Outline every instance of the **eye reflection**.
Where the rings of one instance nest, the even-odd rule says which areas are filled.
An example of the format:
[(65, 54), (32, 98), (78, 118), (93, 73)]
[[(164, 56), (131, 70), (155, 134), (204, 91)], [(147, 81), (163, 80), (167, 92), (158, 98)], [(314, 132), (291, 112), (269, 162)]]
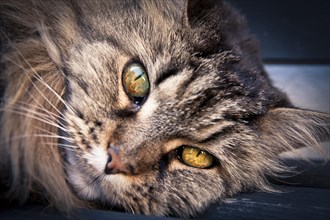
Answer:
[(131, 99), (135, 102), (139, 104), (140, 103), (146, 98), (149, 92), (150, 88), (150, 84), (147, 73), (145, 69), (141, 64), (137, 63), (132, 63), (125, 68), (123, 74), (123, 86), (126, 93), (129, 97)]

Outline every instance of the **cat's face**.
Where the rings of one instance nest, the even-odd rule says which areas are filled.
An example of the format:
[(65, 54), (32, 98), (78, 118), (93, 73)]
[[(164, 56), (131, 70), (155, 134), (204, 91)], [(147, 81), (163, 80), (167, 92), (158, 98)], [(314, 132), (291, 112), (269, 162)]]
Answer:
[[(260, 73), (235, 72), (235, 64), (239, 58), (226, 48), (220, 48), (207, 55), (200, 55), (205, 51), (197, 51), (192, 46), (186, 28), (182, 22), (182, 10), (172, 9), (162, 15), (160, 8), (151, 5), (152, 15), (146, 13), (146, 5), (140, 4), (141, 10), (132, 10), (132, 6), (118, 10), (117, 14), (124, 13), (123, 17), (102, 18), (103, 25), (96, 25), (97, 19), (93, 16), (87, 17), (79, 27), (83, 31), (89, 30), (90, 36), (77, 33), (78, 38), (68, 51), (64, 69), (66, 74), (67, 90), (65, 97), (67, 104), (64, 109), (62, 135), (68, 138), (61, 143), (66, 145), (65, 155), (67, 161), (66, 170), (69, 182), (76, 193), (83, 199), (97, 202), (107, 206), (119, 206), (136, 213), (164, 215), (169, 213), (184, 215), (192, 215), (210, 203), (234, 193), (240, 188), (254, 185), (261, 180), (257, 173), (262, 171), (264, 153), (257, 150), (253, 152), (251, 148), (258, 149), (257, 139), (249, 120), (250, 115), (264, 114), (265, 110), (264, 93), (273, 91)], [(265, 81), (265, 86), (270, 91), (264, 91), (256, 82), (253, 89), (248, 87), (249, 81)]]
[(4, 67), (0, 83), (6, 82), (1, 112), (0, 135), (2, 140), (0, 160), (6, 169), (5, 178), (12, 177), (9, 181), (10, 195), (21, 201), (31, 192), (41, 192), (57, 209), (69, 211), (76, 207), (85, 207), (91, 205), (107, 208), (117, 207), (131, 212), (144, 214), (190, 216), (202, 211), (212, 203), (248, 188), (269, 189), (265, 176), (285, 170), (276, 160), (277, 153), (302, 145), (316, 146), (318, 141), (329, 138), (329, 115), (301, 110), (292, 108), (285, 95), (272, 86), (263, 68), (254, 41), (246, 31), (243, 19), (226, 4), (219, 0), (155, 1), (148, 0), (130, 1), (83, 0), (75, 1), (13, 1), (0, 2), (0, 21), (8, 34), (0, 32), (1, 42), (5, 49), (1, 57)]

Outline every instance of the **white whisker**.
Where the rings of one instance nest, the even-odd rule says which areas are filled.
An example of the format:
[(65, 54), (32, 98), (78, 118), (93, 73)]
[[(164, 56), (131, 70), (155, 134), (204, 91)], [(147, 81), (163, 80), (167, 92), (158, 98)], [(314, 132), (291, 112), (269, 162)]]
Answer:
[[(31, 79), (30, 77), (27, 78), (30, 80), (31, 84), (38, 92), (51, 106), (51, 107), (61, 115), (62, 115), (61, 111), (52, 103), (48, 100), (48, 99), (43, 93), (35, 84)], [(24, 59), (24, 60), (30, 67), (33, 72), (38, 75), (38, 77), (34, 76), (32, 76), (41, 82), (43, 84), (47, 84), (44, 82), (42, 82), (40, 78), (41, 78), (38, 74), (28, 63), (24, 57), (21, 58)], [(16, 62), (12, 60), (8, 60), (11, 62), (17, 66), (17, 67), (21, 68), (26, 75), (29, 75), (26, 73), (26, 69), (21, 65), (20, 65)], [(67, 106), (61, 99), (60, 101), (66, 106)], [(30, 94), (27, 90), (28, 95), (29, 93), (30, 97), (34, 97)], [(49, 89), (50, 87), (49, 85), (45, 86)], [(57, 92), (56, 94), (58, 95)]]
[[(51, 135), (59, 135), (57, 133), (51, 132), (42, 128), (41, 128), (37, 126), (34, 126), (32, 127), (42, 132), (44, 132), (44, 134)], [(65, 132), (69, 132), (67, 129)], [(64, 137), (63, 135), (62, 137)], [(72, 140), (74, 140), (73, 138)]]
[[(24, 56), (15, 46), (8, 37), (8, 36), (4, 35), (7, 39), (12, 48), (16, 50), (17, 53), (29, 67), (33, 72), (35, 75), (32, 76), (36, 79), (46, 87), (50, 91), (65, 105), (68, 110), (69, 108), (72, 112), (76, 113), (75, 109), (64, 100), (54, 89), (45, 82), (42, 78), (35, 70)], [(28, 77), (31, 83), (40, 94), (58, 113), (62, 115), (62, 114), (44, 95), (31, 79), (32, 78)], [(28, 74), (26, 74), (26, 69), (21, 65), (11, 59), (7, 61), (9, 61), (16, 65), (18, 67), (22, 69), (24, 73), (28, 76)]]
[(54, 117), (59, 119), (66, 120), (66, 118), (63, 114), (59, 115), (52, 112), (48, 110), (37, 101), (39, 100), (36, 100), (29, 92), (31, 99), (32, 97), (34, 101), (35, 101), (37, 105), (30, 104), (22, 101), (19, 101), (16, 103), (20, 105), (18, 106), (20, 106), (24, 105), (29, 107), (32, 108), (39, 110), (48, 114)]
[[(64, 128), (65, 128), (65, 124), (64, 126), (60, 121), (60, 120), (57, 119), (52, 116), (53, 115), (44, 114), (35, 110), (33, 110), (29, 108), (27, 108), (21, 105), (18, 105), (17, 108), (13, 108), (13, 110), (24, 110), (21, 112), (25, 112), (25, 111), (34, 115), (39, 116), (43, 116), (43, 119), (46, 120), (51, 120), (49, 121), (55, 123), (53, 124), (51, 125), (58, 125)], [(47, 110), (43, 112), (50, 113)]]
[(46, 142), (42, 142), (42, 144), (53, 146), (59, 147), (72, 152), (75, 152), (75, 150), (77, 147), (73, 145), (65, 144), (58, 143)]
[(48, 120), (47, 119), (49, 118), (44, 118), (38, 117), (34, 115), (28, 114), (25, 113), (27, 112), (20, 110), (10, 109), (6, 108), (8, 109), (2, 109), (0, 110), (5, 111), (13, 113), (24, 116), (34, 119), (39, 120), (37, 121), (43, 122), (47, 124), (58, 128), (64, 131), (67, 131), (66, 128), (63, 127), (58, 124), (53, 122), (54, 121)]
[[(35, 70), (28, 64), (31, 68), (32, 70), (36, 75), (32, 76), (35, 78), (39, 80), (39, 82), (40, 82), (53, 93), (66, 107), (66, 108), (71, 110), (72, 112), (76, 113), (75, 109), (70, 105), (55, 91), (47, 84)], [(53, 106), (52, 106), (55, 110), (57, 108)], [(52, 105), (50, 102), (48, 103)], [(31, 82), (33, 83), (32, 80)], [(26, 60), (25, 62), (27, 62)], [(62, 114), (61, 112), (60, 114)]]
[(35, 137), (39, 137), (52, 138), (57, 138), (69, 141), (69, 142), (73, 142), (75, 140), (72, 138), (70, 138), (59, 135), (55, 135), (54, 133), (54, 135), (40, 134), (35, 134), (31, 136)]
[(4, 140), (0, 140), (0, 144), (5, 144), (11, 141), (13, 141), (23, 139), (37, 137), (53, 138), (62, 139), (72, 143), (74, 140), (75, 139), (64, 137), (65, 136), (53, 135), (47, 135), (37, 134), (33, 134), (31, 135), (25, 135), (15, 136), (8, 138)]
[(42, 113), (42, 112), (34, 110), (35, 109), (27, 108), (21, 105), (16, 105), (18, 106), (9, 107), (3, 108), (5, 109), (0, 109), (1, 110), (5, 111), (8, 110), (18, 111), (24, 113), (29, 113), (33, 115), (35, 115), (42, 118), (46, 120), (46, 119), (52, 121), (50, 120), (56, 121), (56, 119), (50, 115)]

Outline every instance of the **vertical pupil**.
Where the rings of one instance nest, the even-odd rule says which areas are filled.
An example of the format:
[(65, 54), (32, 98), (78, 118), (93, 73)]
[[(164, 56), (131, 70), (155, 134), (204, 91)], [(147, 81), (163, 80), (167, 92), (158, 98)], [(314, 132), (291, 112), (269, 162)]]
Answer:
[(135, 67), (132, 69), (132, 72), (134, 72), (134, 75), (137, 77), (133, 80), (135, 81), (139, 79), (143, 76), (144, 72), (139, 68)]
[(194, 147), (188, 147), (184, 146), (182, 149), (181, 154), (181, 158), (184, 163), (190, 166), (198, 168), (206, 168), (210, 167), (213, 163), (213, 159), (212, 155), (198, 148)]

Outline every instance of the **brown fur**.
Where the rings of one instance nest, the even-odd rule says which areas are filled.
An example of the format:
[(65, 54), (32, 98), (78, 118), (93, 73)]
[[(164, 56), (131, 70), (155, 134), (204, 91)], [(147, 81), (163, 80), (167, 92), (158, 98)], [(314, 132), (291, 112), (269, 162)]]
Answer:
[[(317, 146), (318, 142), (329, 139), (329, 114), (295, 109), (287, 99), (285, 95), (272, 86), (262, 66), (255, 43), (246, 30), (243, 19), (226, 4), (219, 1), (135, 1), (55, 1), (9, 1), (0, 3), (2, 63), (1, 81), (6, 83), (2, 100), (0, 161), (3, 184), (7, 187), (3, 195), (8, 199), (13, 199), (23, 204), (31, 194), (46, 200), (53, 206), (66, 212), (78, 207), (119, 207), (131, 212), (144, 214), (190, 216), (202, 211), (211, 203), (250, 188), (272, 191), (266, 180), (265, 175), (275, 175), (286, 170), (277, 160), (278, 153), (302, 146)], [(131, 59), (140, 61), (147, 68), (151, 85), (151, 91), (145, 104), (138, 108), (131, 103), (122, 88), (121, 71)], [(218, 166), (205, 170), (189, 167), (183, 164), (174, 155), (175, 149), (182, 145), (198, 146), (215, 156), (219, 162)], [(107, 150), (114, 147), (125, 165), (130, 168), (131, 175), (117, 174), (106, 175), (99, 166), (106, 165)]]

